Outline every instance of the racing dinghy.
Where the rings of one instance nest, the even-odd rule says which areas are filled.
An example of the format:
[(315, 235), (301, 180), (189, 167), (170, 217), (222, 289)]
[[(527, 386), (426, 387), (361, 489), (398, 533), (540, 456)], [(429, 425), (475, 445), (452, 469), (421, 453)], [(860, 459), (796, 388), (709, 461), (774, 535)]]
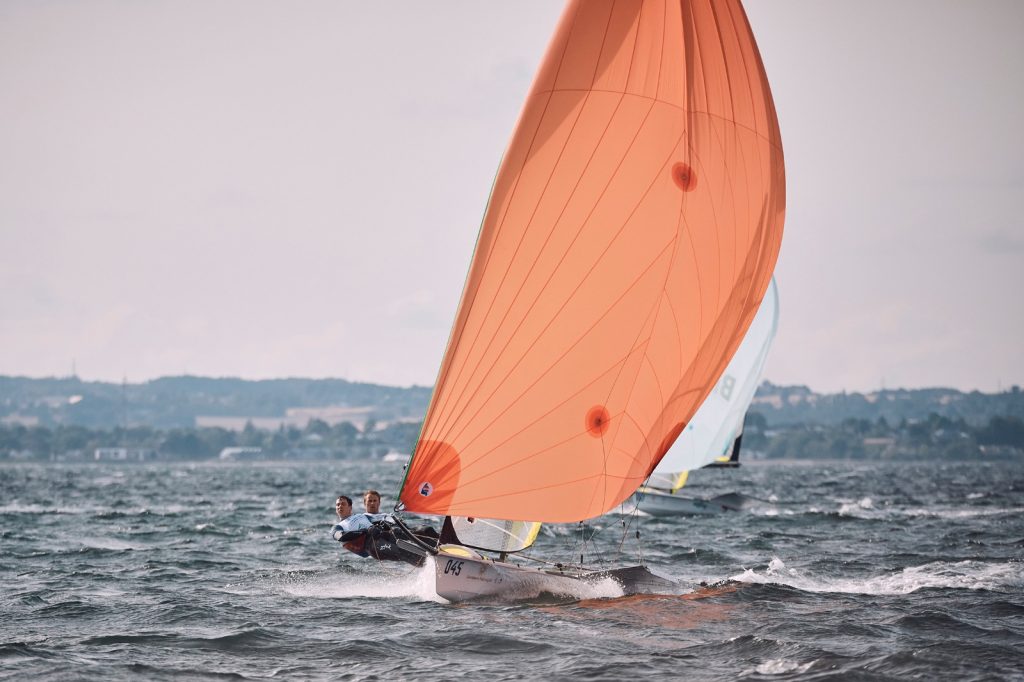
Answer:
[[(768, 287), (781, 244), (785, 198), (784, 163), (778, 124), (765, 72), (740, 0), (571, 0), (563, 13), (529, 93), (496, 176), (461, 299), (425, 420), (400, 490), (396, 511), (449, 518), (459, 542), (421, 543), (399, 539), (402, 548), (417, 547), (434, 566), (438, 594), (453, 601), (530, 592), (575, 595), (592, 580), (616, 579), (629, 592), (649, 590), (661, 580), (640, 565), (595, 572), (576, 565), (521, 566), (514, 553), (537, 537), (526, 530), (538, 523), (574, 523), (599, 516), (627, 500), (653, 471), (721, 377), (752, 322)], [(482, 519), (496, 526), (520, 524), (494, 544), (467, 539), (460, 527)]]
[[(426, 550), (434, 559), (437, 595), (454, 602), (483, 598), (528, 599), (543, 595), (583, 597), (589, 593), (588, 587), (599, 587), (609, 581), (624, 595), (670, 592), (678, 587), (676, 583), (653, 573), (643, 565), (607, 570), (588, 570), (581, 566), (547, 562), (541, 566), (524, 564), (522, 560), (515, 560), (514, 554), (527, 548), (536, 539), (541, 523), (446, 517), (441, 531), (441, 542), (435, 551)], [(482, 552), (495, 547), (501, 548), (497, 559), (486, 556)]]
[(443, 545), (434, 559), (436, 568), (436, 589), (439, 596), (454, 602), (498, 597), (504, 599), (514, 598), (527, 599), (546, 594), (579, 598), (587, 595), (588, 587), (598, 587), (611, 580), (624, 595), (663, 593), (677, 589), (677, 583), (653, 573), (644, 566), (634, 566), (616, 569), (588, 571), (562, 566), (542, 568), (518, 565), (485, 557), (460, 546)]

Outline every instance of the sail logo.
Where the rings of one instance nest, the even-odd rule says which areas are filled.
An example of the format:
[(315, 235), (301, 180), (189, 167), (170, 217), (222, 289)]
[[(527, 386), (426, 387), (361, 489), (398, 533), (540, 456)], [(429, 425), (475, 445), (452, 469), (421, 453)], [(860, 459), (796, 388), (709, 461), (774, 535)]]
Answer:
[(431, 495), (433, 491), (433, 487), (431, 483), (427, 482), (422, 482), (419, 487), (419, 494), (425, 497), (427, 497)]
[(727, 401), (731, 399), (734, 388), (735, 388), (736, 380), (732, 375), (724, 375), (720, 383), (720, 392), (723, 398)]

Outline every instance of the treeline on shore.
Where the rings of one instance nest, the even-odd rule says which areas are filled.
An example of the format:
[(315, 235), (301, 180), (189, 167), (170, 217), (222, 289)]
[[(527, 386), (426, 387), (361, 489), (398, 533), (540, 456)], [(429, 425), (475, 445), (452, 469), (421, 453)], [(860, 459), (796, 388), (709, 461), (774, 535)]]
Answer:
[(74, 425), (24, 427), (20, 425), (0, 425), (0, 460), (80, 461), (101, 459), (134, 461), (145, 460), (201, 460), (230, 455), (231, 459), (363, 459), (381, 457), (391, 452), (408, 452), (418, 436), (420, 424), (408, 422), (395, 422), (380, 426), (371, 419), (361, 429), (346, 421), (331, 425), (321, 420), (311, 419), (303, 429), (283, 427), (272, 431), (255, 428), (250, 422), (241, 432), (215, 427), (158, 429), (148, 426), (134, 426), (126, 428), (98, 429)]
[(892, 424), (882, 416), (874, 420), (850, 417), (837, 424), (790, 424), (769, 427), (762, 414), (750, 411), (745, 422), (743, 446), (767, 459), (804, 459), (901, 460), (924, 459), (967, 460), (1024, 459), (1024, 420), (1018, 417), (993, 416), (983, 425), (973, 425), (962, 418), (953, 419), (933, 413), (923, 420), (900, 419), (898, 423)]
[[(183, 376), (162, 378), (142, 383), (112, 383), (83, 381), (75, 377), (40, 379), (0, 376), (0, 423), (56, 428), (60, 425), (76, 425), (97, 429), (113, 429), (120, 425), (145, 424), (163, 430), (188, 429), (198, 424), (238, 429), (247, 419), (270, 428), (267, 419), (285, 423), (302, 423), (301, 417), (358, 423), (368, 417), (383, 422), (422, 420), (431, 395), (430, 387), (394, 387), (332, 379), (286, 379), (251, 381), (238, 379)], [(950, 388), (886, 389), (870, 392), (816, 393), (805, 385), (783, 386), (764, 381), (758, 389), (751, 409), (762, 414), (771, 427), (796, 424), (840, 425), (847, 418), (922, 421), (932, 413), (951, 419), (963, 418), (976, 428), (996, 416), (1024, 418), (1024, 393), (1017, 385), (995, 393), (965, 392)]]
[[(346, 421), (332, 425), (314, 418), (303, 429), (283, 427), (272, 431), (257, 429), (250, 422), (241, 432), (214, 427), (158, 429), (148, 426), (102, 429), (73, 425), (48, 426), (0, 425), (0, 460), (43, 461), (91, 461), (107, 459), (140, 460), (196, 460), (217, 458), (272, 459), (365, 459), (382, 457), (392, 452), (409, 454), (421, 429), (417, 422), (367, 423), (361, 429)], [(748, 413), (743, 438), (743, 458), (886, 460), (891, 459), (1024, 460), (1024, 420), (1017, 417), (992, 417), (983, 426), (935, 414), (923, 420), (902, 420), (892, 425), (883, 417), (876, 419), (848, 418), (837, 424), (796, 424), (771, 426), (760, 412)]]

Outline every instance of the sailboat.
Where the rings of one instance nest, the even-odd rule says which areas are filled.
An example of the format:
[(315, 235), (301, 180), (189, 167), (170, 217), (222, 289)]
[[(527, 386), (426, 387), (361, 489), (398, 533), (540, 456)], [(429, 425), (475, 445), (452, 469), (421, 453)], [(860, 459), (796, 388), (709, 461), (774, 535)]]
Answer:
[(738, 510), (744, 506), (744, 496), (728, 494), (705, 500), (677, 495), (687, 481), (689, 471), (715, 464), (738, 464), (744, 419), (760, 382), (767, 356), (777, 331), (779, 310), (777, 286), (774, 278), (744, 339), (714, 389), (655, 469), (648, 483), (640, 488), (635, 496), (636, 507), (646, 513), (657, 516), (680, 515), (707, 515)]
[[(507, 559), (529, 543), (535, 524), (576, 522), (601, 515), (624, 501), (646, 480), (716, 384), (747, 331), (769, 285), (781, 244), (785, 199), (783, 152), (777, 119), (761, 59), (740, 0), (571, 0), (565, 9), (534, 80), (495, 178), (466, 282), (423, 427), (400, 490), (396, 511), (447, 517), (440, 545), (422, 548), (434, 565), (437, 593), (453, 602), (528, 587), (563, 595), (586, 580), (614, 578), (632, 591), (643, 591), (653, 578), (641, 566), (594, 572), (577, 565), (526, 567)], [(463, 529), (484, 519), (496, 528), (497, 546), (463, 537)]]

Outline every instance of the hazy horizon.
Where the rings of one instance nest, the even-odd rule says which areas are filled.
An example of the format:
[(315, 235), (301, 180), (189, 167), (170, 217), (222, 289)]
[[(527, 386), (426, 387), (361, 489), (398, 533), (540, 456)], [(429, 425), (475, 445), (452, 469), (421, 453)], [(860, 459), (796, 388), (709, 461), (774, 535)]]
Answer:
[[(415, 388), (432, 388), (433, 384), (392, 384), (327, 376), (316, 377), (310, 376), (281, 376), (254, 378), (224, 375), (170, 374), (139, 380), (127, 380), (127, 385), (139, 385), (166, 379), (192, 379), (258, 382), (263, 381), (347, 381), (351, 383), (371, 384), (392, 388), (408, 389)], [(765, 377), (758, 386), (767, 383), (783, 388), (804, 387), (815, 393), (823, 395), (860, 393), (866, 395), (880, 391), (921, 390), (955, 390), (965, 393), (978, 392), (986, 394), (996, 394), (1010, 392), (1014, 388), (1021, 388), (1018, 384), (1006, 385), (991, 391), (976, 389), (962, 389), (950, 386), (937, 385), (912, 387), (902, 386), (886, 386), (863, 390), (844, 389), (832, 390), (822, 390), (812, 385), (800, 383), (781, 383)], [(79, 374), (71, 375), (31, 376), (26, 375), (0, 374), (0, 378), (7, 379), (49, 380), (58, 381), (76, 379), (83, 383), (95, 383), (121, 385), (125, 379), (112, 380), (83, 377)]]
[[(40, 377), (76, 373), (90, 380), (138, 382), (168, 375), (230, 376), (255, 380), (289, 376), (328, 377), (399, 386), (432, 385), (444, 351), (491, 181), (561, 7), (553, 2), (348, 5), (315, 0), (297, 7), (269, 2), (153, 2), (131, 5), (102, 0), (55, 4), (11, 0), (0, 5), (0, 236), (0, 374)], [(934, 386), (990, 392), (1024, 383), (1024, 224), (1017, 205), (1024, 194), (1024, 78), (1024, 4), (1012, 0), (822, 3), (811, 0), (747, 0), (746, 7), (775, 97), (787, 161), (787, 221), (778, 267), (781, 319), (764, 378), (781, 385), (805, 385), (820, 393)]]

